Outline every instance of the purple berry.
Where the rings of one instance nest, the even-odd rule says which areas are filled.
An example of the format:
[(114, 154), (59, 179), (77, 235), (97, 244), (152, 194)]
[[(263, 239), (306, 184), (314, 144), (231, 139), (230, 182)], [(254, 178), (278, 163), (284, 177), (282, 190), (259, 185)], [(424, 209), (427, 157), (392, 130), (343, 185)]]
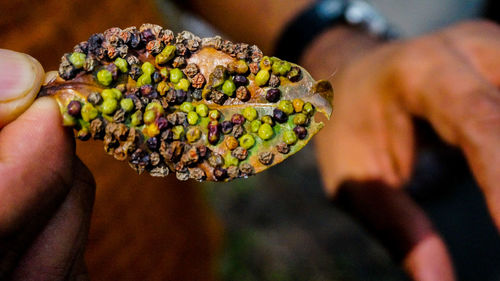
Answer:
[(146, 166), (147, 165), (150, 163), (150, 158), (149, 154), (145, 154), (139, 161), (139, 164), (142, 165)]
[(227, 176), (227, 170), (223, 168), (219, 167), (216, 167), (214, 170), (213, 174), (215, 178), (219, 181), (224, 180)]
[(142, 74), (143, 73), (141, 69), (138, 65), (132, 65), (130, 70), (129, 73), (130, 77), (134, 80), (136, 81)]
[(234, 77), (233, 81), (237, 87), (242, 86), (246, 86), (248, 84), (248, 80), (245, 76), (241, 75), (238, 75), (234, 76)]
[(152, 74), (152, 78), (155, 83), (159, 83), (162, 79), (162, 77), (160, 73), (161, 72), (156, 71)]
[(159, 117), (156, 121), (157, 125), (159, 130), (162, 131), (164, 129), (168, 128), (169, 124), (167, 119), (166, 118), (162, 116), (163, 117)]
[(175, 100), (177, 104), (182, 104), (185, 100), (186, 102), (187, 97), (187, 93), (185, 91), (181, 90), (175, 90)]
[(218, 142), (220, 133), (220, 125), (218, 121), (210, 121), (208, 125), (208, 140), (211, 144), (215, 144)]
[(243, 115), (239, 114), (234, 114), (231, 119), (232, 123), (237, 124), (235, 125), (240, 125), (244, 123), (245, 121), (245, 119)]
[(228, 134), (232, 131), (233, 127), (233, 123), (230, 121), (226, 121), (228, 120), (224, 121), (221, 124), (222, 133), (227, 134)]
[(142, 149), (138, 149), (132, 153), (130, 157), (130, 162), (133, 164), (139, 164), (141, 159), (144, 157), (145, 153)]
[(135, 49), (139, 47), (141, 42), (139, 34), (134, 33), (130, 33), (130, 38), (127, 43), (131, 48)]
[(91, 35), (88, 41), (88, 51), (95, 54), (96, 50), (102, 47), (101, 46), (101, 45), (104, 39), (104, 36), (101, 34), (95, 34)]
[(305, 127), (301, 126), (296, 126), (293, 130), (298, 138), (301, 139), (305, 139), (307, 135), (307, 129)]
[(149, 85), (145, 85), (141, 86), (139, 90), (140, 92), (143, 97), (149, 97), (150, 95), (153, 91), (153, 86), (148, 84)]
[(272, 103), (279, 101), (281, 95), (281, 91), (279, 89), (275, 88), (272, 88), (268, 90), (266, 94), (266, 99), (270, 102), (274, 102)]
[(152, 137), (148, 139), (146, 143), (147, 143), (148, 148), (153, 151), (156, 151), (159, 147), (159, 142), (157, 138), (156, 137)]
[(273, 118), (276, 122), (280, 123), (284, 123), (288, 120), (288, 116), (282, 111), (276, 108), (275, 108), (273, 112)]
[(145, 29), (147, 30), (142, 31), (140, 35), (141, 35), (141, 37), (142, 41), (147, 42), (151, 41), (155, 39), (155, 35), (153, 33), (150, 29)]
[(82, 106), (80, 102), (78, 101), (74, 100), (70, 102), (67, 107), (68, 114), (75, 117), (79, 116), (81, 111)]

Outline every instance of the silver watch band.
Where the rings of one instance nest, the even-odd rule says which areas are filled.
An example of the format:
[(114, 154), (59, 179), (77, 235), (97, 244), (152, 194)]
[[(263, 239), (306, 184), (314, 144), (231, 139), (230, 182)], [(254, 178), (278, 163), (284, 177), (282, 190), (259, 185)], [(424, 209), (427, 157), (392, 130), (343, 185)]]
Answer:
[(336, 25), (350, 25), (363, 28), (368, 32), (378, 37), (389, 39), (396, 37), (397, 33), (388, 23), (382, 15), (375, 10), (370, 4), (365, 1), (359, 0), (320, 0), (305, 9), (286, 25), (280, 36), (275, 49), (275, 54), (281, 58), (291, 61), (298, 61), (304, 50), (316, 37), (329, 28)]
[[(361, 25), (365, 27), (367, 31), (377, 36), (388, 38), (394, 38), (398, 37), (398, 33), (392, 25), (371, 5), (367, 2), (362, 0), (349, 0), (345, 10), (345, 19), (349, 24), (356, 25)], [(327, 0), (328, 3), (333, 0)]]

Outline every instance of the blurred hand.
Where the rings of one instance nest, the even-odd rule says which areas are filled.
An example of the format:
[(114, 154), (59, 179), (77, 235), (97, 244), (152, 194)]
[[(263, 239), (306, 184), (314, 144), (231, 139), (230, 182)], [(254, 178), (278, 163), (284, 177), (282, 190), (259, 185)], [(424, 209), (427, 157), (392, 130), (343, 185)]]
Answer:
[(0, 216), (0, 280), (86, 280), (83, 256), (94, 195), (95, 184), (89, 171), (74, 154), (74, 142), (70, 132), (62, 127), (58, 106), (52, 98), (39, 98), (33, 103), (43, 79), (43, 69), (37, 61), (27, 55), (0, 49)]
[[(412, 40), (389, 43), (375, 47), (366, 55), (359, 56), (336, 75), (334, 83), (336, 92), (334, 118), (316, 139), (319, 160), (327, 192), (332, 196), (337, 194), (350, 202), (351, 207), (389, 243), (395, 244), (405, 258), (405, 263), (416, 280), (449, 280), (454, 278), (450, 260), (443, 242), (435, 232), (421, 209), (403, 192), (394, 188), (403, 186), (409, 179), (413, 168), (415, 147), (415, 139), (412, 117), (416, 116), (428, 120), (441, 138), (448, 143), (461, 148), (484, 194), (491, 214), (498, 228), (500, 227), (500, 26), (487, 22), (468, 22)], [(313, 47), (305, 61), (309, 67), (314, 63), (314, 53), (324, 53), (328, 46)]]

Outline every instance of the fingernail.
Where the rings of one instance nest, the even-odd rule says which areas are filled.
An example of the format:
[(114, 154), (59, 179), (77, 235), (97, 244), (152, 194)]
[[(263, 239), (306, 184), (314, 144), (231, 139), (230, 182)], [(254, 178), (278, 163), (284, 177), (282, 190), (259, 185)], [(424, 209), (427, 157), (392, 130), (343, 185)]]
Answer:
[(44, 71), (40, 63), (30, 56), (20, 53), (4, 49), (0, 49), (0, 128), (13, 121), (27, 109), (33, 102), (37, 95), (44, 77)]
[(40, 77), (43, 73), (43, 70), (38, 61), (27, 55), (9, 50), (0, 49), (0, 102), (6, 102), (20, 98), (32, 92), (33, 88), (40, 86)]

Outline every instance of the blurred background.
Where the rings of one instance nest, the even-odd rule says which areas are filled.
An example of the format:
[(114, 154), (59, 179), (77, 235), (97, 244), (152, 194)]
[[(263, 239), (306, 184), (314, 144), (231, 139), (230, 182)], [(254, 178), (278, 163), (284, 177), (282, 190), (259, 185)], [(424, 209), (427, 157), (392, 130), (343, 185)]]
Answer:
[[(315, 162), (313, 147), (307, 147), (285, 163), (251, 178), (222, 184), (199, 184), (192, 182), (179, 182), (173, 177), (162, 179), (136, 175), (125, 162), (119, 162), (104, 154), (100, 142), (77, 142), (77, 153), (94, 174), (97, 184), (97, 193), (86, 257), (91, 280), (407, 280), (405, 274), (381, 245), (354, 219), (327, 200), (324, 196)], [(179, 9), (168, 1), (95, 0), (83, 1), (64, 1), (2, 0), (0, 4), (0, 47), (27, 53), (38, 59), (46, 70), (57, 69), (61, 55), (91, 35), (113, 26), (124, 27), (150, 22), (178, 31), (188, 29), (203, 37), (219, 33), (201, 20)], [(433, 220), (449, 247), (460, 280), (500, 280), (500, 238), (491, 223), (482, 198), (461, 154), (457, 151), (440, 143), (427, 124), (421, 123), (421, 148), (416, 171), (408, 190)], [(482, 12), (499, 13), (497, 4), (487, 7), (485, 2), (477, 0), (464, 1), (442, 0), (401, 1), (377, 0), (373, 4), (394, 23), (404, 37), (417, 35), (465, 18), (478, 17)]]

